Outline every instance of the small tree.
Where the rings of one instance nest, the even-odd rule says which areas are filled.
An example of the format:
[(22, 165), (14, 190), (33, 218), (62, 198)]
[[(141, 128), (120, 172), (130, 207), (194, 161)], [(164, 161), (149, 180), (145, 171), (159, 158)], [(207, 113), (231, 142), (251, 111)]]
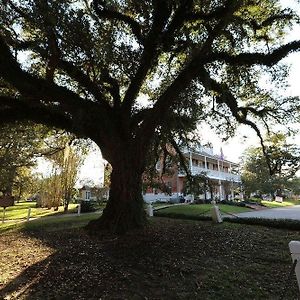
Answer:
[(75, 189), (74, 189), (78, 176), (79, 169), (83, 162), (84, 158), (86, 154), (86, 143), (82, 141), (74, 141), (72, 136), (66, 135), (60, 138), (62, 139), (56, 143), (60, 144), (61, 150), (56, 152), (49, 156), (48, 157), (52, 163), (54, 172), (50, 177), (53, 186), (49, 189), (55, 191), (59, 187), (60, 191), (60, 195), (56, 195), (62, 199), (65, 213), (68, 211), (68, 206), (71, 200), (74, 195)]
[(191, 175), (189, 176), (185, 183), (184, 190), (182, 191), (186, 194), (190, 194), (197, 197), (199, 195), (204, 193), (205, 197), (205, 201), (206, 199), (206, 192), (208, 188), (208, 178), (206, 174), (205, 173), (201, 173), (203, 174)]
[(41, 206), (50, 209), (53, 207), (56, 210), (58, 210), (58, 207), (61, 205), (63, 197), (61, 185), (61, 179), (59, 175), (58, 176), (59, 171), (57, 167), (58, 166), (53, 166), (52, 169), (50, 176), (42, 180), (40, 195), (41, 199)]
[(259, 194), (270, 194), (274, 195), (276, 194), (281, 195), (284, 188), (288, 188), (290, 180), (294, 178), (296, 173), (300, 168), (300, 149), (292, 144), (288, 144), (284, 135), (280, 134), (275, 134), (268, 138), (265, 150), (268, 158), (268, 161), (261, 148), (250, 148), (245, 154), (242, 173), (242, 178), (246, 194), (249, 196), (251, 192), (255, 192)]
[(68, 206), (71, 200), (74, 195), (75, 190), (74, 189), (78, 176), (79, 167), (83, 164), (83, 155), (79, 151), (79, 149), (74, 148), (67, 145), (64, 151), (63, 160), (61, 167), (61, 173), (60, 175), (62, 183), (63, 203), (64, 207), (64, 211), (67, 212), (68, 210)]

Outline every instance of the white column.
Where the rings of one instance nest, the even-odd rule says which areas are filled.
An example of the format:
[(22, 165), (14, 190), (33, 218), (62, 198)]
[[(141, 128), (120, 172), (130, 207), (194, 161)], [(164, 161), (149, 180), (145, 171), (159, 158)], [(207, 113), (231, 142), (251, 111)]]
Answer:
[(190, 163), (190, 169), (191, 175), (193, 173), (192, 166), (192, 153), (190, 150), (190, 159), (189, 157)]
[(176, 187), (177, 195), (177, 199), (179, 196), (179, 162), (177, 165), (176, 183)]
[(221, 176), (220, 169), (220, 164), (218, 159), (217, 163), (218, 161), (218, 166), (219, 180), (219, 199), (221, 202), (222, 198), (222, 191), (221, 178), (220, 180)]
[(206, 156), (204, 156), (205, 164), (205, 169), (207, 169), (207, 160)]

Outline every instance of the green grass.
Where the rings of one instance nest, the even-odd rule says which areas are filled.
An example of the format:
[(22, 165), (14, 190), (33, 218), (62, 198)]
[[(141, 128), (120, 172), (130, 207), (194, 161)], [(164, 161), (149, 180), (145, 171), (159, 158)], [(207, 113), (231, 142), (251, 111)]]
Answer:
[[(190, 205), (176, 205), (168, 207), (158, 211), (159, 215), (166, 214), (177, 214), (189, 216), (210, 215), (211, 215), (211, 212), (212, 204), (194, 204)], [(251, 211), (251, 209), (237, 206), (220, 204), (218, 206), (222, 214), (223, 213), (228, 213), (230, 214), (246, 212)]]
[[(5, 221), (12, 220), (17, 220), (26, 219), (28, 214), (28, 209), (31, 208), (31, 212), (30, 216), (31, 218), (35, 218), (48, 215), (52, 215), (59, 214), (63, 212), (63, 208), (64, 207), (60, 206), (57, 212), (52, 209), (42, 208), (36, 208), (36, 203), (34, 202), (19, 202), (21, 203), (17, 203), (13, 206), (9, 207), (6, 208), (5, 213)], [(75, 204), (70, 204), (69, 207), (70, 211), (74, 210), (75, 209), (77, 205)], [(1, 206), (0, 211), (0, 217), (2, 221), (3, 211), (4, 209)]]
[(262, 200), (261, 203), (265, 206), (269, 208), (283, 207), (287, 206), (300, 205), (300, 200), (291, 200), (283, 201), (282, 203), (273, 201), (266, 201)]
[(53, 217), (46, 216), (33, 220), (29, 222), (9, 222), (2, 224), (0, 222), (0, 233), (4, 232), (8, 230), (24, 230), (35, 231), (39, 230), (52, 231), (56, 231), (64, 229), (79, 228), (84, 226), (90, 221), (99, 218), (100, 214), (96, 212), (97, 213), (81, 214), (80, 216), (76, 215), (72, 216), (68, 215), (53, 216)]

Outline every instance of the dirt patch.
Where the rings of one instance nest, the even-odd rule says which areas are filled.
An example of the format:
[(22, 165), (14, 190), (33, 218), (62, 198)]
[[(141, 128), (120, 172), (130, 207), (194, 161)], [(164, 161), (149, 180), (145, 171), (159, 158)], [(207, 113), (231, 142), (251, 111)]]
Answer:
[[(156, 218), (146, 229), (128, 234), (120, 237), (105, 235), (94, 237), (89, 236), (83, 229), (57, 231), (8, 232), (0, 236), (1, 299), (278, 299), (284, 287), (291, 263), (287, 245), (291, 239), (300, 239), (299, 232), (295, 232), (234, 224), (215, 225), (210, 222), (197, 222)], [(299, 294), (294, 276), (290, 282), (289, 288), (285, 299), (296, 299)]]

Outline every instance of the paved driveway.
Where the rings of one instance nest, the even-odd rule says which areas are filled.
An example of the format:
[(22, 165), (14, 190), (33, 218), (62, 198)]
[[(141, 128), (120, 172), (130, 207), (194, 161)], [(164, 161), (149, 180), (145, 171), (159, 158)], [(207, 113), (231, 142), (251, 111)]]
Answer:
[(276, 219), (285, 219), (300, 220), (300, 205), (296, 205), (296, 206), (283, 207), (279, 208), (266, 209), (257, 211), (248, 212), (236, 214), (235, 215), (241, 218), (255, 218)]

